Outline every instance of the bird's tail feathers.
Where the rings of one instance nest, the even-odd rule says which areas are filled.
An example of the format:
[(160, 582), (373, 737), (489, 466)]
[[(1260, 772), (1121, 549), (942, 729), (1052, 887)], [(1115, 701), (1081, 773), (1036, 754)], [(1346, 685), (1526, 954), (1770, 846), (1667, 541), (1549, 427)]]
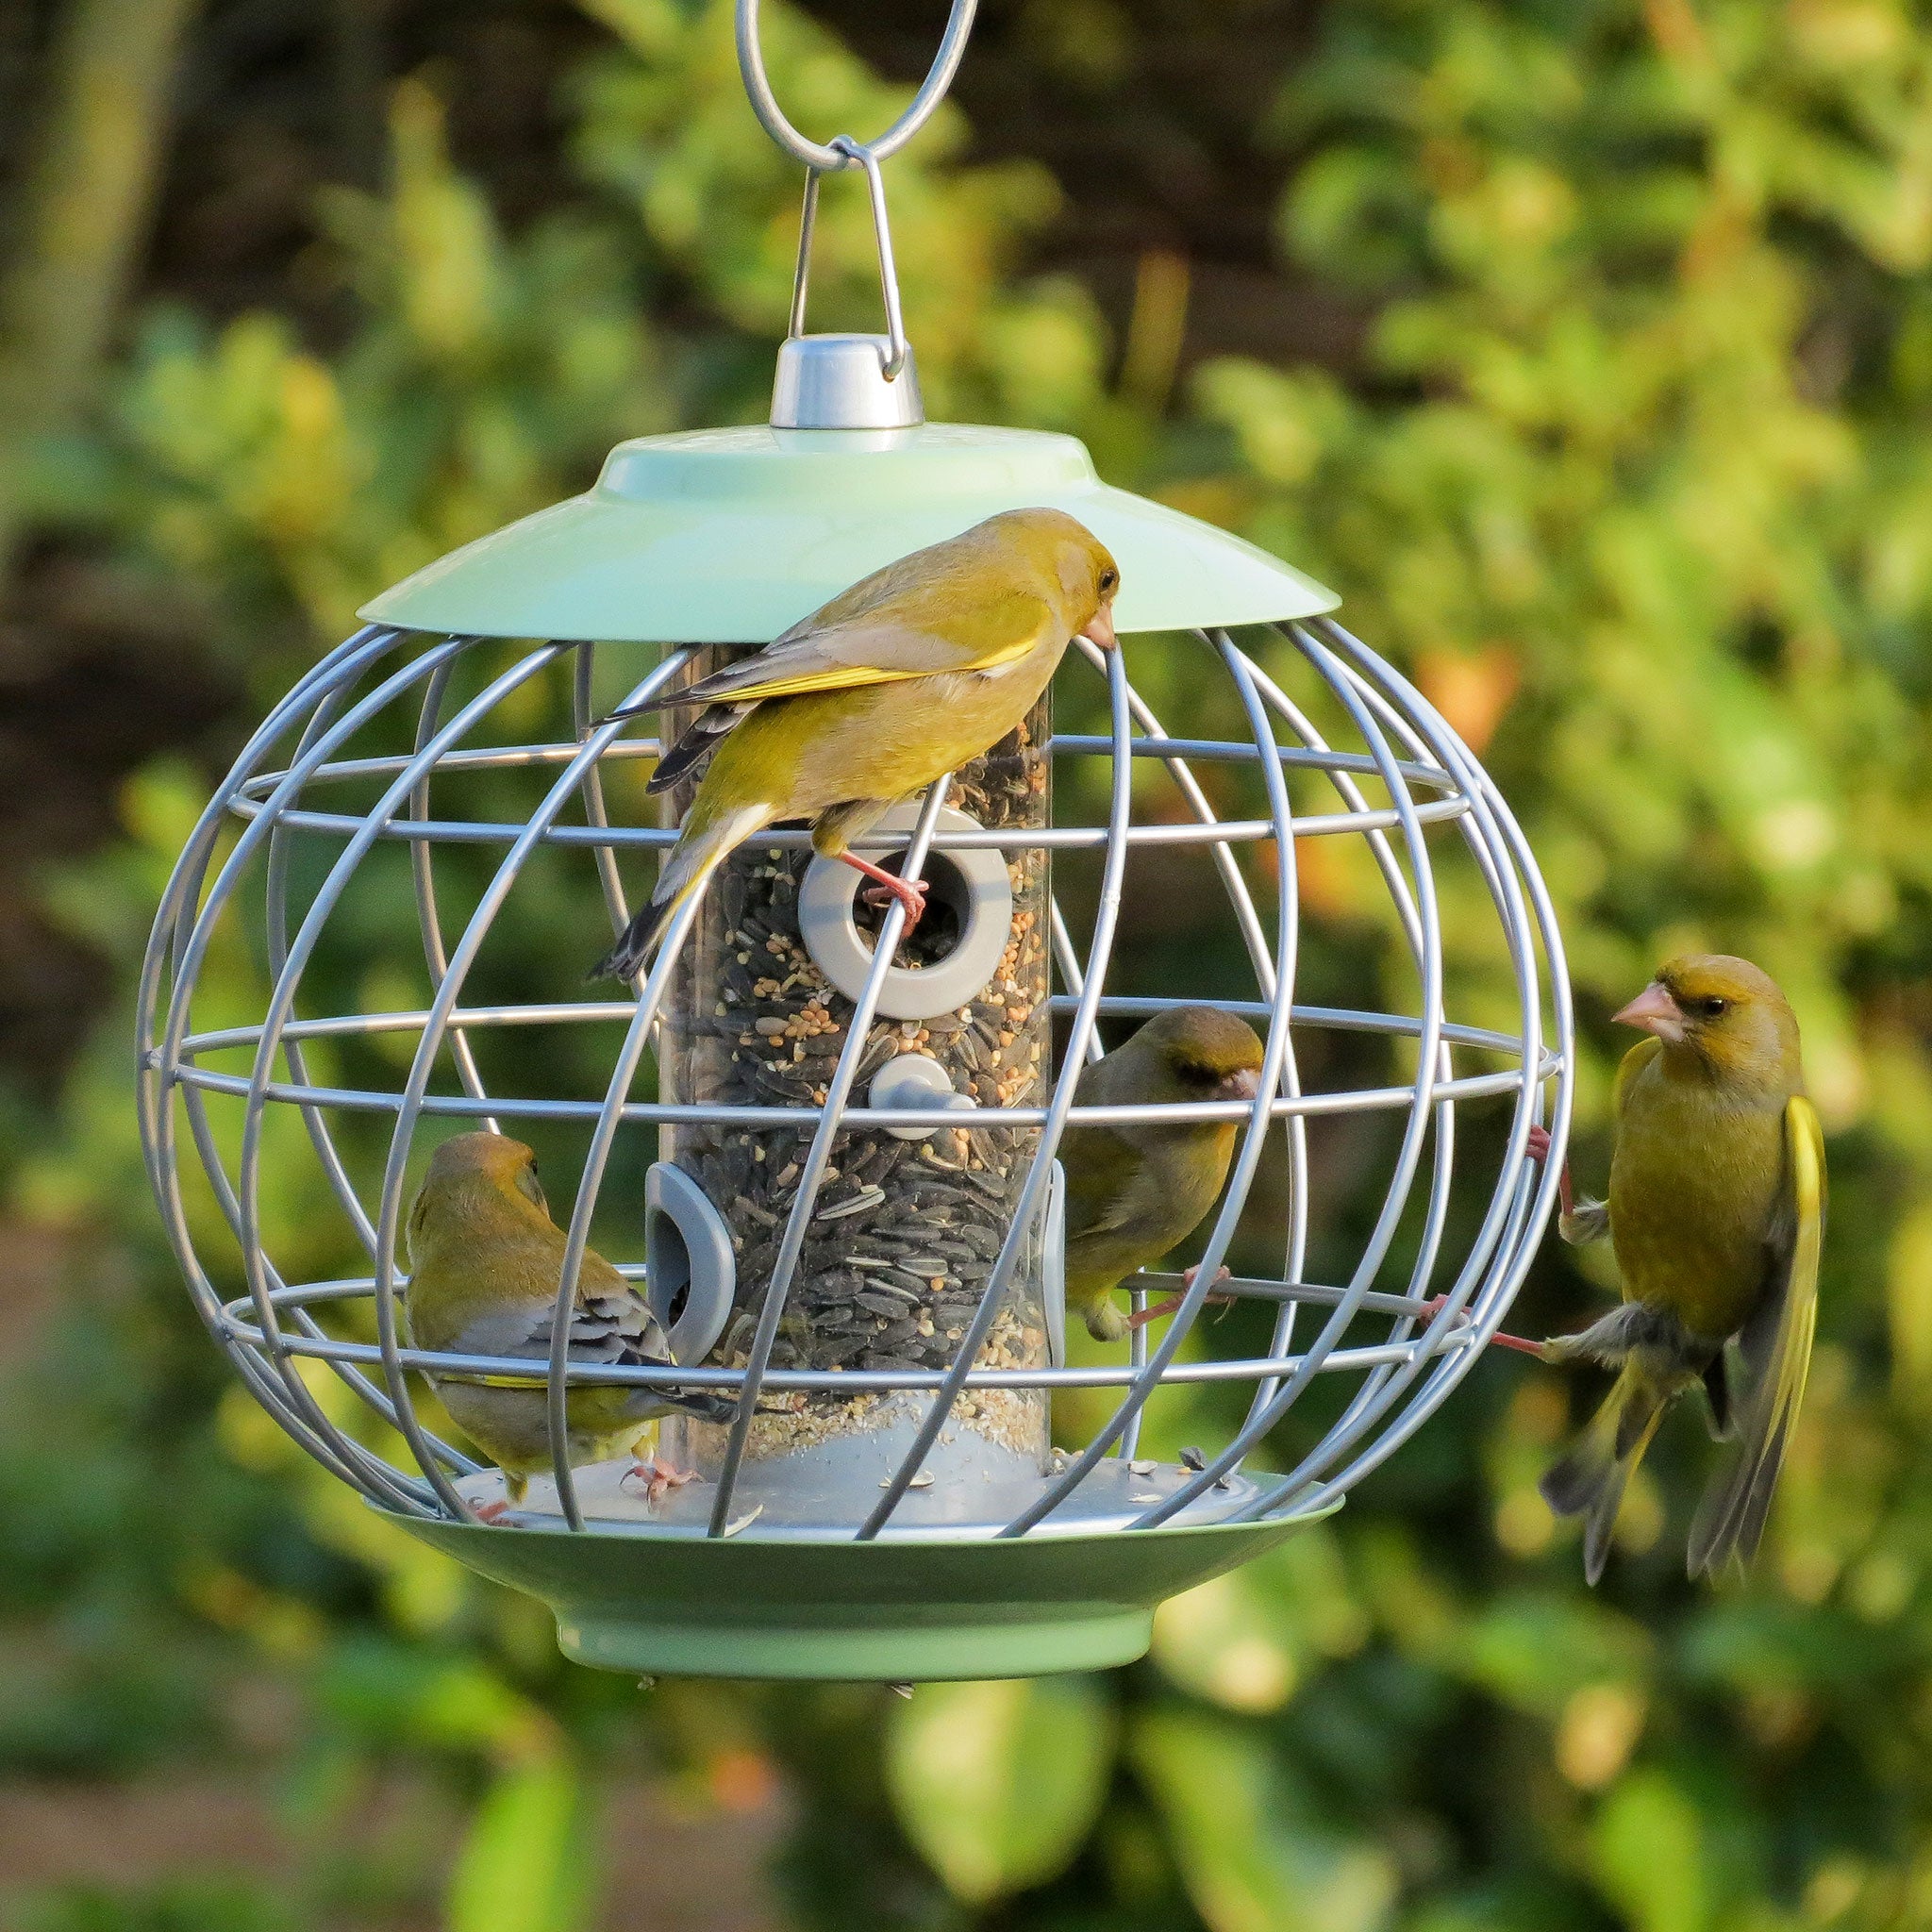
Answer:
[(611, 949), (591, 970), (587, 977), (632, 979), (646, 966), (672, 917), (708, 880), (712, 871), (740, 844), (773, 821), (768, 808), (756, 804), (725, 814), (707, 824), (693, 824), (688, 821), (683, 835), (666, 858), (650, 902), (634, 916)]
[(1633, 1364), (1624, 1367), (1615, 1385), (1575, 1443), (1544, 1475), (1539, 1487), (1548, 1506), (1558, 1515), (1585, 1517), (1585, 1571), (1588, 1583), (1596, 1584), (1605, 1566), (1618, 1512), (1629, 1476), (1644, 1454), (1661, 1418), (1665, 1398), (1649, 1378)]
[(1746, 1569), (1755, 1557), (1764, 1530), (1804, 1387), (1801, 1374), (1795, 1393), (1774, 1385), (1761, 1392), (1742, 1422), (1739, 1450), (1708, 1486), (1693, 1519), (1687, 1555), (1688, 1574), (1716, 1580), (1732, 1568)]
[(669, 1408), (710, 1424), (727, 1423), (736, 1413), (736, 1403), (715, 1392), (695, 1390), (653, 1388), (637, 1391), (633, 1406), (638, 1413), (656, 1415)]

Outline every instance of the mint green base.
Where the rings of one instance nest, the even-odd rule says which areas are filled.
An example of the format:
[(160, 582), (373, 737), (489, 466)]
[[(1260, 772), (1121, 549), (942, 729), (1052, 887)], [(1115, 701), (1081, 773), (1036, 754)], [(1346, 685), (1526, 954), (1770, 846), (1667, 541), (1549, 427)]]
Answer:
[(543, 1600), (557, 1615), (560, 1648), (577, 1662), (635, 1675), (687, 1675), (803, 1680), (911, 1681), (1023, 1676), (1111, 1667), (1145, 1654), (1156, 1604), (1249, 1560), (1329, 1511), (1263, 1523), (1007, 1540), (836, 1541), (498, 1528), (391, 1516), (391, 1522), (485, 1575)]

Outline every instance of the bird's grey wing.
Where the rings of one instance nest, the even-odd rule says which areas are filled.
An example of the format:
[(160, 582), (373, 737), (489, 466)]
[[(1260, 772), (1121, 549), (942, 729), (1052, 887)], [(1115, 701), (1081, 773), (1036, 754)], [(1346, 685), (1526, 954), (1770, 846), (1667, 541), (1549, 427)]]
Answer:
[[(581, 1291), (571, 1320), (568, 1351), (571, 1360), (613, 1364), (662, 1365), (672, 1360), (660, 1325), (641, 1299), (625, 1284), (621, 1292), (611, 1290)], [(551, 1350), (552, 1309), (547, 1307), (522, 1307), (480, 1316), (464, 1327), (455, 1352), (547, 1361)]]
[(1057, 615), (1044, 600), (1024, 590), (975, 598), (969, 608), (949, 597), (911, 600), (831, 623), (794, 629), (752, 657), (724, 668), (678, 695), (680, 702), (760, 701), (765, 698), (862, 686), (943, 673), (991, 669), (1032, 653), (1057, 625)]
[(1698, 1508), (1689, 1546), (1689, 1573), (1716, 1574), (1735, 1562), (1747, 1565), (1757, 1549), (1805, 1390), (1816, 1324), (1818, 1279), (1825, 1206), (1825, 1176), (1822, 1127), (1809, 1102), (1800, 1095), (1789, 1102), (1785, 1118), (1785, 1170), (1779, 1210), (1769, 1240), (1765, 1289), (1737, 1339), (1741, 1387), (1732, 1406), (1739, 1434), (1739, 1452), (1714, 1480)]

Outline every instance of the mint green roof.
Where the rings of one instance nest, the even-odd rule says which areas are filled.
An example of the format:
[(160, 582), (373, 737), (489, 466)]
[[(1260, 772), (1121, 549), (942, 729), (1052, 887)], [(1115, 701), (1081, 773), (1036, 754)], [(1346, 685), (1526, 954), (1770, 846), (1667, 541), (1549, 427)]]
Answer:
[(1079, 517), (1116, 555), (1124, 578), (1114, 611), (1117, 630), (1144, 631), (1288, 621), (1335, 608), (1335, 594), (1257, 547), (1182, 513), (1100, 482), (1084, 445), (1070, 436), (980, 426), (928, 425), (900, 430), (783, 430), (758, 425), (636, 439), (613, 449), (594, 489), (456, 550), (375, 598), (361, 617), (425, 631), (620, 641), (765, 642), (872, 570), (1004, 509), (1041, 505)]

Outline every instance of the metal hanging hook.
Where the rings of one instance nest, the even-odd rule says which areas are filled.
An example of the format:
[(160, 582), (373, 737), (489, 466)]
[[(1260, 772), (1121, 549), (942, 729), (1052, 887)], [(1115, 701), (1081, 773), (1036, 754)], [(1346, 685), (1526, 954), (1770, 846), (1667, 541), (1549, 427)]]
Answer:
[[(841, 171), (854, 163), (854, 155), (841, 151), (837, 142), (822, 146), (804, 138), (790, 122), (775, 99), (765, 69), (758, 36), (758, 0), (736, 0), (735, 17), (737, 48), (741, 75), (755, 113), (771, 138), (804, 165), (821, 173)], [(949, 88), (961, 60), (976, 11), (977, 0), (953, 0), (947, 25), (933, 63), (911, 104), (885, 133), (864, 145), (877, 161), (891, 158), (926, 123)]]
[[(735, 24), (741, 73), (755, 113), (774, 142), (807, 166), (797, 259), (788, 325), (788, 341), (804, 338), (810, 264), (822, 175), (857, 166), (865, 173), (878, 257), (887, 334), (879, 352), (879, 372), (889, 385), (908, 372), (912, 353), (906, 334), (880, 162), (908, 142), (933, 114), (957, 72), (976, 10), (977, 0), (954, 0), (939, 53), (909, 107), (883, 134), (868, 143), (841, 134), (824, 145), (809, 142), (794, 128), (776, 102), (764, 67), (758, 37), (758, 0), (736, 0)], [(774, 405), (774, 423), (793, 421), (789, 404)], [(897, 420), (918, 421), (922, 414), (914, 398)], [(790, 387), (781, 364), (780, 389)]]

